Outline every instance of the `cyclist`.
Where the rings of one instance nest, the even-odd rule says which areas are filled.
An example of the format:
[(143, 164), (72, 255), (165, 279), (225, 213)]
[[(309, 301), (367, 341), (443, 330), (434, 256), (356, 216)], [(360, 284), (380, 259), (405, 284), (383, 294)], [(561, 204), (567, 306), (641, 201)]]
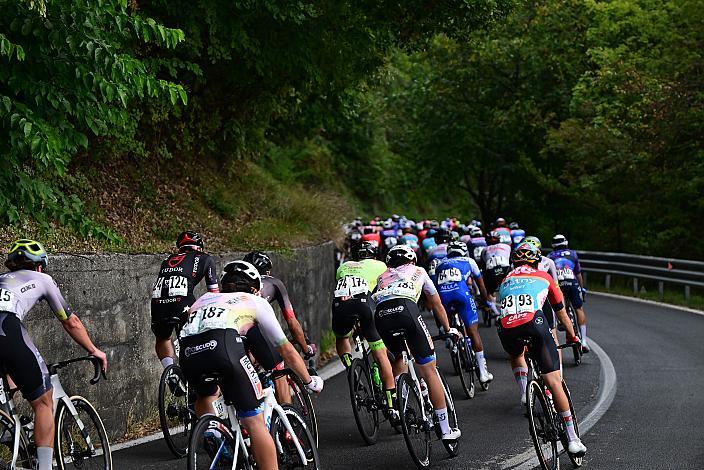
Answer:
[(523, 340), (528, 339), (532, 340), (533, 353), (544, 380), (552, 394), (555, 408), (562, 418), (567, 432), (569, 442), (567, 451), (577, 457), (586, 454), (586, 448), (577, 436), (574, 427), (568, 401), (563, 389), (556, 344), (548, 329), (547, 321), (541, 309), (543, 301), (547, 298), (567, 330), (568, 343), (579, 342), (569, 321), (563, 302), (562, 294), (549, 275), (537, 269), (540, 261), (541, 253), (534, 245), (525, 242), (518, 245), (512, 256), (514, 268), (502, 283), (499, 291), (500, 305), (500, 323), (497, 329), (503, 348), (511, 356), (511, 363), (521, 394), (521, 403), (525, 405), (525, 396), (527, 384), (527, 369), (521, 366), (525, 347)]
[(583, 306), (583, 294), (587, 291), (584, 287), (579, 261), (576, 251), (568, 249), (568, 241), (565, 236), (558, 234), (553, 237), (552, 242), (553, 251), (548, 255), (555, 263), (557, 270), (557, 277), (559, 281), (560, 287), (565, 296), (575, 310), (580, 331), (583, 353), (591, 352), (588, 346), (587, 337), (586, 315)]
[[(301, 325), (296, 316), (286, 288), (280, 279), (271, 276), (272, 262), (270, 257), (265, 253), (258, 251), (251, 251), (244, 256), (243, 261), (250, 263), (256, 268), (261, 277), (261, 287), (257, 293), (271, 304), (277, 303), (296, 344), (300, 347), (306, 359), (313, 357), (317, 352), (316, 345), (308, 341)], [(259, 328), (255, 326), (247, 332), (247, 338), (250, 350), (258, 363), (266, 370), (279, 369), (283, 367), (282, 358), (270, 344), (265, 341)], [(275, 388), (277, 400), (281, 403), (291, 403), (289, 389), (286, 385), (286, 377), (281, 377), (275, 380)]]
[(181, 326), (186, 321), (188, 310), (195, 300), (193, 292), (196, 285), (204, 278), (209, 292), (217, 293), (219, 289), (214, 261), (212, 257), (203, 251), (204, 243), (201, 235), (192, 231), (184, 231), (179, 234), (176, 241), (177, 253), (168, 256), (162, 263), (156, 280), (152, 287), (151, 300), (151, 329), (155, 337), (155, 351), (164, 368), (174, 363), (174, 350), (171, 338), (174, 326), (171, 322), (173, 318), (179, 318)]
[(400, 239), (400, 243), (410, 246), (417, 252), (419, 248), (419, 241), (418, 237), (414, 232), (413, 225), (407, 225), (403, 230), (403, 234)]
[(436, 244), (428, 253), (427, 259), (428, 269), (428, 274), (435, 283), (435, 270), (437, 266), (443, 259), (447, 257), (447, 253), (448, 245), (452, 240), (450, 232), (445, 229), (438, 229), (434, 235), (434, 239)]
[(493, 381), (493, 375), (488, 372), (484, 356), (483, 345), (478, 329), (478, 314), (472, 293), (470, 289), (472, 278), (476, 281), (483, 299), (487, 304), (491, 303), (483, 282), (482, 275), (475, 261), (469, 257), (468, 250), (466, 244), (460, 241), (454, 241), (449, 244), (447, 251), (447, 257), (436, 268), (437, 285), (441, 301), (446, 311), (454, 311), (460, 315), (465, 325), (465, 331), (471, 340), (472, 347), (476, 355), (479, 371), (479, 379), (483, 384)]
[[(377, 232), (374, 225), (371, 225), (364, 227), (364, 232), (362, 236), (362, 241), (367, 241), (373, 244), (377, 247), (380, 247), (381, 243), (381, 236), (379, 232)], [(370, 223), (376, 221), (371, 221)]]
[(22, 320), (37, 303), (44, 299), (71, 338), (90, 354), (101, 359), (103, 371), (107, 369), (106, 355), (93, 344), (84, 326), (77, 315), (73, 314), (52, 277), (45, 273), (48, 263), (48, 255), (41, 243), (28, 239), (19, 239), (10, 246), (5, 264), (10, 272), (0, 274), (0, 356), (3, 372), (7, 374), (22, 392), (23, 397), (29, 401), (34, 413), (34, 442), (37, 448), (38, 470), (51, 470), (52, 466), (54, 438), (54, 427), (52, 385), (47, 366), (23, 325)]
[(511, 249), (509, 245), (500, 242), (500, 234), (494, 230), (487, 235), (486, 240), (487, 246), (483, 251), (481, 257), (481, 264), (484, 276), (486, 288), (490, 295), (494, 293), (510, 270), (510, 263)]
[(417, 260), (415, 252), (409, 246), (399, 245), (389, 251), (386, 261), (388, 268), (377, 280), (377, 291), (371, 296), (377, 304), (375, 314), (375, 324), (385, 344), (397, 359), (392, 366), (395, 377), (406, 371), (401, 353), (407, 346), (391, 333), (398, 330), (404, 330), (407, 344), (418, 365), (420, 373), (427, 385), (436, 416), (439, 422), (443, 440), (457, 440), (461, 435), (460, 429), (450, 429), (442, 384), (436, 369), (436, 363), (433, 342), (427, 327), (418, 308), (417, 303), (421, 295), (425, 295), (426, 305), (432, 309), (447, 333), (459, 336), (459, 331), (450, 327), (446, 313), (435, 287), (424, 269), (415, 265)]
[(499, 242), (511, 246), (512, 242), (511, 233), (511, 229), (507, 225), (505, 219), (499, 216), (495, 222), (495, 226), (494, 231), (499, 234)]
[(485, 237), (483, 235), (481, 228), (474, 226), (469, 229), (470, 240), (467, 244), (470, 253), (475, 261), (479, 264), (481, 261), (481, 256), (484, 250), (487, 245)]
[(525, 238), (526, 234), (524, 230), (520, 228), (519, 224), (514, 221), (509, 224), (510, 233), (512, 242), (512, 247), (514, 248)]
[[(258, 326), (264, 339), (283, 357), (286, 364), (300, 376), (309, 390), (318, 393), (323, 389), (323, 381), (320, 377), (309, 375), (305, 364), (286, 337), (269, 303), (257, 294), (262, 287), (262, 280), (256, 268), (243, 260), (226, 264), (221, 280), (223, 293), (207, 293), (200, 297), (190, 309), (188, 319), (180, 334), (182, 346), (180, 356), (181, 367), (188, 382), (194, 386), (196, 393), (195, 412), (199, 416), (213, 412), (212, 403), (217, 395), (217, 385), (205, 380), (208, 374), (221, 375), (220, 386), (225, 399), (235, 405), (239, 419), (252, 440), (251, 449), (259, 468), (277, 469), (277, 459), (273, 441), (261, 416), (262, 408), (263, 387), (256, 372), (247, 355), (243, 339), (252, 327)], [(221, 437), (216, 430), (206, 436), (215, 451), (219, 449)]]
[(380, 374), (386, 395), (388, 409), (393, 408), (393, 397), (395, 393), (395, 384), (386, 348), (374, 324), (374, 313), (375, 306), (370, 294), (375, 289), (378, 277), (386, 271), (386, 264), (381, 261), (376, 260), (376, 248), (369, 243), (364, 242), (354, 248), (352, 252), (352, 260), (342, 264), (338, 269), (336, 275), (337, 282), (332, 305), (332, 329), (336, 336), (336, 347), (337, 353), (345, 367), (349, 368), (352, 362), (350, 339), (355, 322), (359, 319), (362, 335), (368, 343), (374, 359), (379, 366)]

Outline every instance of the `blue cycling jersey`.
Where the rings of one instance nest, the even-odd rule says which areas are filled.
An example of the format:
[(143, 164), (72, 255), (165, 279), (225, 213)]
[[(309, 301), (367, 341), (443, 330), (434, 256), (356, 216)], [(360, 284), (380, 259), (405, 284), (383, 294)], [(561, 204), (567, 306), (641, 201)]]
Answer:
[(429, 238), (425, 238), (421, 243), (422, 249), (423, 247), (424, 252), (428, 253), (431, 250), (437, 245), (434, 239), (435, 238), (430, 237)]
[(576, 276), (581, 273), (581, 269), (577, 254), (574, 250), (564, 249), (557, 249), (549, 253), (548, 257), (554, 260), (557, 272), (557, 277), (560, 282), (576, 282)]
[(482, 275), (475, 261), (467, 257), (455, 257), (453, 258), (446, 258), (442, 260), (435, 270), (436, 283), (440, 292), (447, 292), (456, 290), (465, 291), (470, 291), (467, 285), (467, 281), (471, 275), (476, 280)]
[(418, 238), (416, 235), (412, 234), (406, 234), (401, 237), (400, 242), (402, 244), (408, 245), (409, 246), (415, 250), (417, 250), (419, 246)]

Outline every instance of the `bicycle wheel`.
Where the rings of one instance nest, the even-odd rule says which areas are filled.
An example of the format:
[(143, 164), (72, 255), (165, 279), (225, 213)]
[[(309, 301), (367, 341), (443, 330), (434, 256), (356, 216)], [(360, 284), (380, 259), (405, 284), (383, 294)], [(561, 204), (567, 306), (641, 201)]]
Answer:
[(195, 420), (195, 416), (188, 402), (189, 389), (185, 378), (178, 364), (172, 364), (165, 368), (160, 378), (158, 398), (158, 406), (161, 429), (166, 443), (171, 452), (179, 459), (186, 455), (190, 432)]
[[(438, 374), (441, 380), (443, 386), (450, 428), (459, 428), (454, 402), (448, 384), (443, 374), (438, 369)], [(443, 444), (451, 458), (455, 458), (459, 453), (459, 440), (455, 441), (442, 441)], [(436, 423), (436, 428), (440, 437), (439, 423)]]
[(422, 402), (422, 398), (417, 385), (408, 373), (403, 373), (399, 378), (397, 384), (397, 403), (399, 410), (401, 427), (405, 441), (411, 457), (417, 467), (421, 469), (430, 467), (431, 442), (430, 427), (425, 417)]
[(374, 394), (374, 388), (369, 375), (366, 362), (356, 357), (352, 362), (348, 372), (348, 382), (353, 413), (356, 424), (361, 436), (368, 446), (377, 442), (379, 424), (379, 413)]
[[(562, 383), (563, 389), (568, 400), (569, 404), (569, 408), (572, 415), (572, 420), (575, 432), (579, 438), (580, 434), (579, 433), (578, 421), (573, 405), (573, 404), (569, 390), (566, 384), (563, 379)], [(570, 460), (575, 468), (582, 467), (583, 457), (576, 457), (567, 453)], [(567, 450), (567, 441), (565, 438), (563, 441), (563, 447)]]
[[(15, 422), (13, 418), (4, 411), (0, 411), (0, 469), (10, 469), (12, 464), (15, 426)], [(29, 449), (29, 445), (25, 431), (20, 431), (20, 441), (18, 455), (16, 463), (16, 468), (36, 468), (36, 458), (32, 457), (32, 453)]]
[[(293, 437), (286, 428), (282, 417), (276, 411), (272, 417), (271, 427), (270, 431), (277, 451), (279, 468), (282, 470), (296, 470), (300, 469), (311, 470), (316, 470), (320, 469), (320, 461), (316, 445), (313, 437), (304, 419), (296, 408), (289, 405), (284, 405), (282, 407), (293, 432)], [(305, 462), (302, 458), (295, 444), (296, 441), (300, 444), (305, 456)]]
[[(195, 424), (188, 443), (187, 460), (187, 470), (196, 470), (229, 469), (233, 468), (233, 458), (237, 450), (237, 441), (230, 428), (229, 423), (213, 415), (208, 415), (200, 418)], [(236, 469), (253, 470), (252, 459), (244, 459), (240, 448)]]
[(80, 396), (74, 396), (70, 399), (78, 414), (74, 415), (63, 402), (59, 402), (56, 418), (55, 445), (56, 459), (58, 470), (64, 470), (67, 466), (85, 469), (103, 469), (108, 470), (112, 468), (112, 461), (109, 441), (101, 418), (89, 401)]
[[(581, 339), (581, 331), (578, 324), (575, 310), (570, 306), (569, 310), (569, 314), (570, 318), (575, 334)], [(582, 355), (581, 346), (573, 346), (572, 348), (573, 352), (575, 365), (577, 366), (581, 364)]]
[(469, 399), (473, 399), (476, 391), (473, 370), (474, 366), (471, 362), (468, 351), (469, 349), (464, 338), (461, 338), (456, 342), (458, 359), (460, 363), (460, 380), (465, 396)]
[(310, 392), (306, 388), (302, 381), (294, 371), (287, 370), (287, 380), (292, 399), (291, 405), (298, 410), (300, 415), (305, 421), (312, 435), (317, 447), (318, 443), (318, 424), (317, 417)]
[(540, 382), (532, 379), (528, 384), (527, 389), (527, 398), (529, 426), (531, 436), (541, 468), (545, 470), (555, 470), (559, 468), (559, 461), (557, 445), (557, 434), (553, 424), (552, 411), (549, 406)]

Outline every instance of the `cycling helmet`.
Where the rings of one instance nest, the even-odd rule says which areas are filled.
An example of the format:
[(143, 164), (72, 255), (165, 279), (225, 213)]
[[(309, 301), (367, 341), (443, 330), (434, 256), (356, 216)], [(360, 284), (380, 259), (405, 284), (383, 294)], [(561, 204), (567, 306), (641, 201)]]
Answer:
[(555, 248), (567, 248), (568, 246), (568, 241), (565, 236), (560, 234), (556, 234), (552, 239), (552, 247)]
[(439, 245), (441, 244), (445, 244), (450, 242), (452, 237), (451, 236), (449, 232), (445, 229), (438, 229), (434, 235), (435, 242)]
[(360, 232), (355, 231), (350, 234), (350, 240), (353, 242), (357, 242), (362, 239), (362, 234), (358, 233)]
[(470, 224), (481, 229), (482, 225), (481, 221), (477, 219), (473, 219)]
[(424, 238), (434, 238), (435, 234), (437, 233), (437, 229), (430, 228), (426, 233), (426, 237)]
[(460, 257), (468, 257), (469, 253), (467, 245), (461, 241), (453, 241), (448, 245), (447, 252), (447, 258)]
[(382, 223), (384, 229), (392, 229), (393, 227), (393, 223), (391, 220), (387, 220)]
[[(220, 281), (223, 288), (228, 284), (234, 284), (234, 292), (250, 292), (252, 287), (257, 291), (261, 290), (262, 285), (261, 276), (256, 267), (247, 261), (241, 261), (233, 261), (225, 265)], [(232, 290), (228, 289), (223, 292), (231, 292)]]
[(522, 242), (529, 243), (533, 245), (538, 249), (541, 250), (542, 246), (541, 242), (539, 238), (534, 236), (529, 236), (524, 238)]
[(518, 223), (514, 221), (509, 224), (509, 228), (512, 230), (519, 229), (520, 227)]
[(392, 216), (392, 220), (395, 222), (398, 222), (401, 218), (401, 216), (397, 214), (393, 214)]
[(372, 259), (376, 258), (377, 253), (377, 249), (375, 245), (367, 241), (362, 241), (361, 243), (357, 244), (352, 248), (351, 253), (353, 260), (358, 261), (365, 259)]
[(500, 241), (500, 234), (496, 231), (492, 231), (488, 233), (486, 237), (486, 241), (487, 245), (494, 245), (499, 243)]
[(387, 250), (391, 249), (392, 248), (398, 244), (398, 241), (396, 237), (388, 237), (384, 239), (384, 244)]
[(252, 265), (257, 269), (260, 274), (265, 274), (272, 270), (272, 262), (270, 257), (266, 253), (259, 251), (252, 251), (243, 256), (243, 261), (244, 261)]
[(417, 260), (417, 257), (415, 252), (410, 246), (406, 245), (397, 245), (390, 249), (387, 255), (386, 262), (388, 266), (393, 268), (398, 267), (402, 265), (411, 263), (415, 264)]
[(25, 269), (25, 266), (32, 264), (35, 270), (38, 265), (42, 266), (42, 271), (46, 270), (48, 263), (48, 256), (46, 251), (42, 244), (36, 241), (29, 239), (20, 239), (13, 242), (8, 251), (7, 258), (5, 262), (5, 266), (12, 271), (19, 269)]
[(460, 234), (457, 230), (453, 230), (450, 232), (451, 240), (456, 241), (460, 239)]
[(539, 249), (531, 243), (525, 242), (521, 242), (512, 253), (511, 259), (515, 267), (524, 264), (537, 265), (541, 259), (541, 253)]
[(478, 227), (475, 226), (470, 229), (469, 233), (472, 238), (482, 237), (483, 234), (482, 233), (481, 229)]
[(440, 227), (440, 223), (436, 220), (432, 220), (430, 223), (430, 227), (436, 229)]
[(202, 236), (198, 233), (193, 231), (184, 231), (179, 234), (176, 241), (176, 245), (179, 249), (186, 248), (196, 248), (203, 249), (204, 245)]

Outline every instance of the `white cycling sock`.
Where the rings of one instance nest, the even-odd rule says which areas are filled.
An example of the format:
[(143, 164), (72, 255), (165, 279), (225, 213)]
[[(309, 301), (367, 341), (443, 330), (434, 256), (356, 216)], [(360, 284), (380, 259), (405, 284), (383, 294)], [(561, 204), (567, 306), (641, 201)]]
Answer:
[(521, 397), (525, 396), (527, 384), (527, 375), (528, 369), (524, 367), (517, 367), (513, 369), (514, 376), (520, 392)]
[(448, 418), (447, 408), (443, 408), (441, 409), (436, 409), (435, 414), (438, 419), (440, 428), (442, 434), (447, 434), (451, 432), (449, 423)]
[(163, 367), (164, 368), (166, 368), (174, 363), (174, 359), (172, 357), (168, 356), (160, 360)]
[(52, 470), (53, 447), (37, 447), (38, 466), (38, 470)]
[(587, 327), (586, 324), (579, 326), (581, 335), (581, 341), (583, 345), (587, 345), (587, 335), (586, 331)]
[(563, 420), (568, 437), (568, 441), (574, 441), (578, 439), (574, 427), (573, 418), (570, 411), (569, 410), (559, 413)]
[(484, 351), (478, 351), (480, 352), (475, 352), (480, 374), (483, 374), (487, 372), (487, 369), (484, 356)]

